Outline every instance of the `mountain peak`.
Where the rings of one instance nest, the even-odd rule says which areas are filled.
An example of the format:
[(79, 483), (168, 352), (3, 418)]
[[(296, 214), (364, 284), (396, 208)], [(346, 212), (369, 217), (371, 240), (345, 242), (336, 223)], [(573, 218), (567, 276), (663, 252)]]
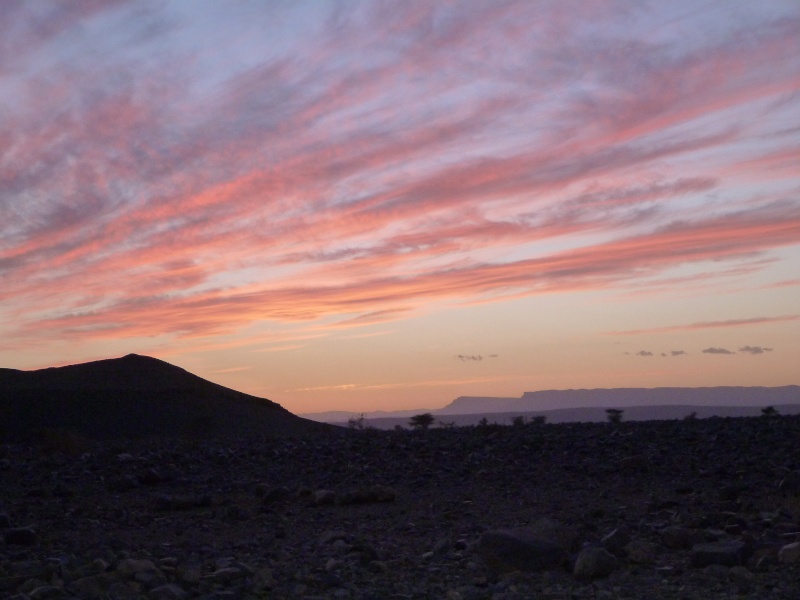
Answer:
[(88, 438), (116, 438), (154, 436), (219, 435), (228, 436), (257, 435), (276, 436), (313, 434), (321, 431), (319, 424), (298, 417), (270, 400), (253, 396), (213, 383), (160, 359), (131, 353), (123, 357), (32, 371), (3, 370), (0, 380), (0, 436), (19, 437), (46, 428), (73, 430)]

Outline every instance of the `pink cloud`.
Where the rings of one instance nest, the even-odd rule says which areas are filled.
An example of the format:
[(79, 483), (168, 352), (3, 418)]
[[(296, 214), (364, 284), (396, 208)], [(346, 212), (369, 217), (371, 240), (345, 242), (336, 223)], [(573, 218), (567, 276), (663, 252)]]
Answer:
[[(798, 89), (797, 15), (715, 27), (688, 46), (641, 35), (636, 43), (618, 27), (646, 23), (652, 16), (625, 3), (584, 3), (580, 12), (522, 1), (448, 7), (405, 5), (387, 15), (368, 6), (332, 14), (317, 36), (287, 50), (252, 62), (209, 83), (201, 75), (214, 64), (201, 42), (180, 46), (162, 32), (174, 19), (190, 32), (194, 22), (185, 15), (152, 9), (152, 30), (137, 43), (113, 25), (113, 16), (140, 5), (83, 4), (45, 17), (41, 36), (24, 30), (12, 43), (32, 66), (42, 51), (58, 57), (62, 37), (84, 19), (109, 28), (108, 44), (120, 52), (98, 58), (95, 46), (67, 46), (76, 58), (68, 69), (57, 61), (28, 78), (10, 80), (20, 99), (0, 131), (0, 213), (6, 228), (0, 241), (0, 273), (8, 337), (55, 335), (97, 337), (152, 335), (211, 336), (260, 320), (311, 320), (334, 315), (343, 327), (400, 319), (430, 300), (493, 301), (518, 295), (630, 285), (675, 266), (727, 260), (709, 268), (711, 278), (762, 270), (771, 250), (798, 245), (800, 215), (790, 193), (796, 133), (729, 117), (754, 106), (777, 122), (797, 114), (785, 96)], [(730, 180), (790, 185), (750, 194)], [(221, 26), (207, 33), (236, 51), (237, 38)], [(11, 77), (0, 65), (0, 84)]]
[(247, 323), (260, 320), (312, 320), (325, 315), (359, 312), (382, 317), (403, 316), (405, 311), (397, 308), (398, 304), (414, 305), (434, 299), (479, 297), (512, 292), (529, 294), (559, 291), (604, 288), (646, 273), (650, 274), (672, 266), (700, 261), (731, 258), (795, 243), (800, 231), (800, 214), (774, 210), (740, 213), (701, 223), (677, 223), (652, 233), (536, 258), (497, 264), (475, 264), (427, 273), (413, 273), (402, 276), (365, 278), (342, 284), (320, 281), (313, 285), (286, 287), (253, 286), (251, 290), (213, 290), (178, 298), (145, 297), (140, 301), (123, 300), (104, 309), (81, 312), (39, 321), (28, 326), (29, 330), (57, 330), (67, 334), (95, 337), (165, 333), (194, 336), (234, 331)]

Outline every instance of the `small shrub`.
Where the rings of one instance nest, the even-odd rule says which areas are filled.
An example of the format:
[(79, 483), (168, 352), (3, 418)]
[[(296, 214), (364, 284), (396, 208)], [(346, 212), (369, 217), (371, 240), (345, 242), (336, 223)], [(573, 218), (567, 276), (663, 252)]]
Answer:
[(541, 426), (545, 424), (547, 419), (547, 415), (539, 415), (532, 417), (532, 418), (530, 422), (535, 425), (537, 426)]
[(769, 418), (775, 417), (779, 415), (779, 412), (772, 406), (768, 406), (761, 409), (761, 413), (762, 417)]
[(526, 424), (526, 420), (525, 416), (521, 415), (516, 415), (511, 418), (511, 420), (512, 426), (517, 427), (521, 427), (525, 425)]
[(608, 422), (614, 425), (619, 425), (622, 421), (624, 410), (611, 408), (606, 410), (607, 418)]

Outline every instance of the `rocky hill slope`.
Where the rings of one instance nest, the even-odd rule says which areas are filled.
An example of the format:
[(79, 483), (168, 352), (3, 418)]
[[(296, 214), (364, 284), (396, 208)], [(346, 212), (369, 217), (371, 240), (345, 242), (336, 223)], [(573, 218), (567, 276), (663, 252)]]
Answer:
[(62, 367), (28, 371), (0, 369), (0, 439), (20, 440), (38, 435), (44, 430), (76, 434), (88, 439), (117, 439), (156, 436), (194, 436), (307, 435), (331, 428), (293, 415), (276, 403), (229, 389), (198, 377), (178, 367), (154, 358), (131, 354), (124, 357)]

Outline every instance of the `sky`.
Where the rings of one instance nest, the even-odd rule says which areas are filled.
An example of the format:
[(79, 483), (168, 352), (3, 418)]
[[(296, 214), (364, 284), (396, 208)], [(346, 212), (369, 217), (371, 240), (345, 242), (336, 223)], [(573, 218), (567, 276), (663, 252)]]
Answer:
[(800, 384), (800, 3), (795, 0), (518, 0), (412, 1), (5, 0), (0, 15), (0, 366), (28, 370), (141, 353), (160, 358), (214, 382), (278, 402), (292, 412), (399, 410), (442, 407), (458, 396), (518, 396), (527, 391), (575, 388)]

